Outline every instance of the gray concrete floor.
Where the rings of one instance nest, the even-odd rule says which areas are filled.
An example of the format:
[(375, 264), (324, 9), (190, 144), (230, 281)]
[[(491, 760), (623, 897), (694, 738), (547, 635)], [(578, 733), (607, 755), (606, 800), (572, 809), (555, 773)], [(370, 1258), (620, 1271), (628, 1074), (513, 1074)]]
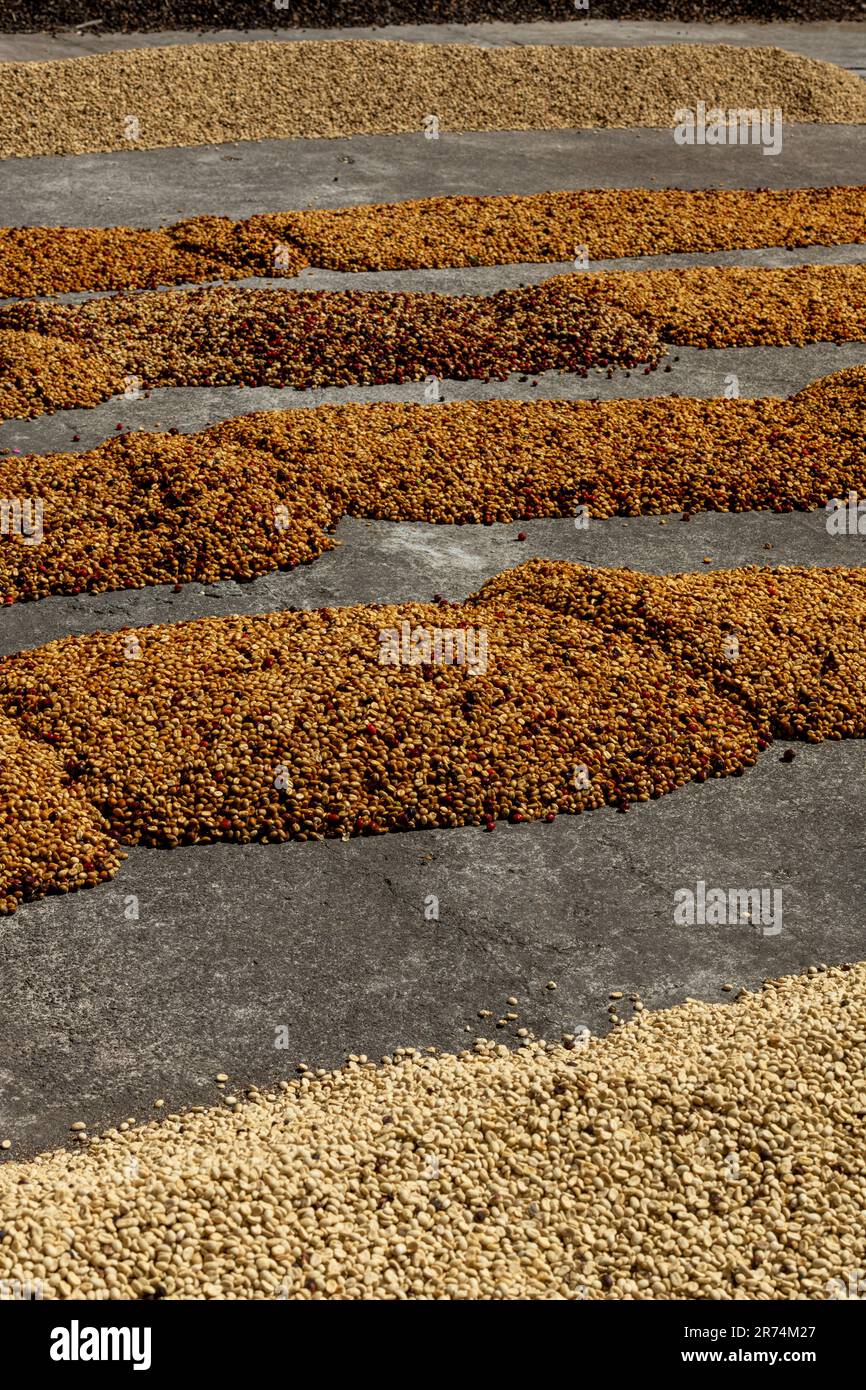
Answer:
[(153, 226), (204, 213), (243, 218), (257, 213), (459, 194), (533, 193), (556, 189), (633, 186), (699, 188), (722, 187), (816, 187), (863, 182), (865, 170), (863, 126), (785, 125), (781, 154), (768, 158), (755, 146), (687, 147), (674, 144), (672, 129), (600, 130), (454, 133), (429, 141), (421, 135), (363, 136), (329, 140), (274, 140), (209, 146), (4, 160), (0, 172), (0, 225)]
[[(197, 847), (169, 852), (134, 850), (115, 881), (100, 890), (36, 903), (0, 925), (0, 968), (3, 984), (0, 1132), (14, 1138), (13, 1157), (64, 1141), (69, 1123), (82, 1117), (93, 1127), (129, 1116), (149, 1118), (156, 1097), (171, 1107), (219, 1100), (213, 1077), (224, 1070), (236, 1085), (285, 1076), (297, 1060), (327, 1066), (353, 1051), (376, 1057), (400, 1044), (458, 1049), (491, 1029), (476, 1016), (481, 1007), (500, 1017), (509, 994), (520, 998), (521, 1023), (550, 1038), (585, 1027), (604, 1032), (609, 990), (639, 990), (648, 1006), (666, 1006), (690, 996), (722, 1001), (721, 984), (750, 985), (815, 963), (863, 956), (863, 851), (866, 846), (866, 754), (860, 743), (797, 746), (795, 762), (783, 765), (777, 745), (745, 777), (695, 785), (622, 816), (610, 810), (538, 825), (426, 832), (306, 845)], [(672, 925), (674, 892), (703, 878), (708, 885), (781, 888), (784, 931), (770, 938), (743, 927), (687, 929)], [(425, 899), (439, 899), (439, 921), (424, 920)], [(276, 1028), (288, 1028), (289, 1049), (275, 1050)], [(139, 900), (139, 921), (124, 916), (130, 894)], [(514, 1042), (512, 1029), (495, 1037)]]
[(272, 612), (288, 606), (307, 608), (430, 600), (437, 592), (452, 600), (464, 599), (495, 574), (536, 557), (605, 566), (625, 566), (654, 574), (706, 569), (705, 556), (715, 569), (749, 565), (860, 566), (866, 559), (866, 536), (829, 536), (824, 511), (782, 513), (697, 513), (686, 523), (680, 516), (595, 519), (583, 531), (564, 518), (481, 527), (381, 522), (345, 518), (336, 529), (337, 547), (309, 565), (290, 572), (276, 572), (249, 583), (186, 584), (177, 594), (170, 585), (96, 595), (62, 596), (13, 606), (0, 612), (0, 657), (74, 633), (231, 614)]
[[(333, 1064), (348, 1050), (377, 1054), (400, 1044), (460, 1047), (480, 1032), (479, 1007), (500, 1012), (510, 992), (521, 998), (521, 1021), (546, 1036), (604, 1026), (610, 989), (637, 990), (655, 1007), (689, 995), (722, 1000), (721, 984), (748, 985), (814, 962), (862, 958), (866, 749), (855, 743), (797, 746), (795, 762), (783, 765), (777, 745), (745, 777), (693, 786), (622, 816), (609, 811), (538, 825), (428, 832), (303, 846), (207, 846), (172, 852), (134, 850), (115, 882), (93, 891), (31, 904), (0, 923), (0, 1136), (13, 1139), (12, 1159), (62, 1141), (72, 1119), (101, 1123), (148, 1114), (157, 1095), (171, 1106), (218, 1098), (211, 1078), (222, 1069), (238, 1084), (285, 1075), (294, 1062)], [(0, 171), (0, 221), (156, 225), (193, 212), (251, 212), (458, 191), (492, 192), (644, 184), (778, 186), (862, 180), (862, 131), (792, 127), (778, 161), (743, 150), (694, 152), (673, 147), (669, 132), (594, 132), (465, 137), (305, 142), (7, 163)], [(311, 566), (244, 585), (189, 586), (14, 606), (0, 611), (0, 652), (12, 651), (72, 631), (278, 607), (466, 595), (491, 575), (534, 554), (662, 572), (746, 563), (859, 564), (862, 540), (829, 538), (821, 514), (751, 514), (596, 521), (583, 533), (566, 520), (484, 528), (386, 525), (346, 519), (337, 530), (341, 545)], [(866, 362), (866, 344), (714, 354), (679, 351), (671, 373), (507, 384), (509, 394), (720, 394), (726, 373), (737, 371), (743, 395), (785, 394), (840, 366)], [(171, 391), (146, 399), (3, 426), (0, 444), (37, 451), (93, 445), (116, 424), (193, 428), (236, 411), (349, 398), (349, 393)], [(783, 933), (766, 938), (745, 927), (684, 930), (672, 925), (674, 891), (702, 879), (710, 885), (782, 889)], [(492, 393), (478, 384), (443, 383), (446, 399)], [(439, 898), (439, 921), (424, 919), (429, 894)], [(274, 1048), (276, 1028), (289, 1028), (289, 1051)], [(129, 894), (139, 901), (138, 921), (125, 917)], [(391, 398), (371, 389), (356, 398)]]
[[(741, 397), (789, 396), (821, 376), (866, 363), (866, 343), (819, 343), (802, 347), (774, 348), (759, 347), (709, 350), (670, 346), (657, 371), (646, 374), (639, 366), (629, 374), (617, 370), (609, 381), (605, 371), (592, 371), (587, 378), (547, 371), (524, 380), (512, 375), (506, 382), (442, 381), (438, 387), (442, 401), (496, 399), (602, 399), (646, 397), (675, 392), (683, 396), (709, 397), (723, 395), (728, 375), (736, 375)], [(304, 390), (265, 388), (159, 388), (135, 401), (117, 397), (94, 408), (66, 410), (27, 421), (13, 420), (0, 423), (0, 448), (32, 452), (82, 451), (95, 446), (123, 425), (126, 430), (171, 428), (190, 433), (237, 414), (351, 402), (401, 401), (424, 402), (424, 383), (379, 385)]]

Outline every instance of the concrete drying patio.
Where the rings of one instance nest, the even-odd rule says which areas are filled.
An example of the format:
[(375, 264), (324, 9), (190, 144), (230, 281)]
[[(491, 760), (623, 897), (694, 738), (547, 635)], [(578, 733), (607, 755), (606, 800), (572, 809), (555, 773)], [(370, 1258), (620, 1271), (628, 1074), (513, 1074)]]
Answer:
[[(224, 1070), (236, 1086), (284, 1075), (297, 1063), (332, 1065), (349, 1051), (377, 1055), (398, 1045), (460, 1047), (491, 1026), (476, 1017), (482, 1007), (500, 1016), (510, 993), (521, 999), (521, 1023), (546, 1036), (605, 1026), (609, 990), (639, 991), (647, 1006), (669, 1005), (688, 995), (723, 1001), (722, 984), (747, 985), (815, 963), (863, 958), (863, 876), (860, 855), (866, 842), (866, 746), (794, 744), (795, 761), (783, 764), (776, 744), (745, 777), (694, 785), (621, 815), (608, 810), (546, 824), (438, 831), (302, 845), (210, 845), (172, 851), (134, 849), (116, 880), (95, 890), (30, 904), (0, 922), (0, 1138), (10, 1137), (15, 1159), (64, 1140), (70, 1121), (84, 1119), (92, 1129), (128, 1116), (148, 1117), (155, 1096), (171, 1107), (218, 1100), (212, 1077)], [(788, 127), (778, 160), (748, 148), (701, 150), (674, 146), (671, 131), (597, 131), (309, 141), (7, 162), (0, 170), (0, 222), (151, 225), (209, 211), (232, 215), (456, 192), (523, 192), (593, 186), (796, 186), (863, 181), (862, 130), (845, 127)], [(866, 537), (832, 537), (816, 514), (713, 514), (592, 521), (585, 532), (566, 519), (481, 528), (342, 521), (339, 547), (305, 568), (244, 584), (192, 585), (18, 605), (0, 610), (0, 652), (5, 654), (73, 632), (234, 612), (467, 595), (493, 574), (535, 555), (663, 572), (751, 564), (860, 565)], [(722, 394), (726, 374), (737, 373), (743, 395), (789, 394), (820, 375), (866, 361), (866, 344), (819, 344), (805, 349), (677, 350), (671, 374), (538, 378), (539, 384), (442, 383), (445, 398)], [(175, 390), (0, 427), (0, 446), (36, 452), (91, 447), (123, 424), (189, 430), (242, 411), (350, 400), (422, 399), (418, 386), (302, 393), (265, 390)], [(783, 931), (768, 937), (748, 926), (685, 928), (673, 925), (674, 891), (702, 880), (712, 885), (782, 888)], [(307, 271), (303, 283), (372, 282), (407, 288), (488, 289), (556, 272), (553, 266), (342, 277)], [(856, 69), (866, 67), (866, 25), (773, 27), (731, 41), (783, 42)], [(706, 257), (737, 264), (866, 258), (860, 247)], [(0, 56), (58, 56), (57, 43), (95, 52), (101, 39), (0, 39)], [(656, 41), (683, 26), (625, 26), (621, 41)], [(606, 26), (587, 24), (581, 41), (611, 42)], [(274, 1048), (284, 1026), (290, 1047)]]

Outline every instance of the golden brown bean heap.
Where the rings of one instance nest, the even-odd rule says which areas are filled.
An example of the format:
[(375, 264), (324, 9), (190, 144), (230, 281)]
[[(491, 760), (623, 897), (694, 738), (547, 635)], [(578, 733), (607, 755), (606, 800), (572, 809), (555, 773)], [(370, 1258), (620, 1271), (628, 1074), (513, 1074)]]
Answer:
[[(27, 302), (0, 308), (0, 418), (35, 416), (62, 404), (89, 404), (123, 388), (130, 378), (149, 386), (192, 385), (317, 386), (416, 381), (426, 378), (505, 379), (509, 373), (558, 369), (586, 375), (592, 366), (656, 365), (664, 351), (661, 338), (704, 348), (866, 339), (866, 265), (781, 268), (723, 268), (581, 274), (553, 277), (540, 285), (483, 296), (337, 291), (240, 290), (226, 287), (111, 297), (69, 306)], [(51, 359), (63, 342), (75, 359), (70, 377), (56, 370)]]
[(722, 348), (757, 345), (780, 346), (824, 342), (860, 341), (866, 338), (866, 265), (803, 266), (786, 269), (697, 267), (684, 270), (661, 270), (599, 273), (587, 291), (625, 309), (667, 341), (682, 345)]
[[(88, 886), (112, 877), (125, 855), (110, 840), (107, 823), (95, 812), (86, 787), (73, 785), (51, 742), (24, 737), (13, 722), (3, 718), (0, 722), (0, 862), (0, 893), (13, 892), (22, 897), (39, 896), (49, 887), (57, 893)], [(14, 910), (15, 902), (7, 900), (0, 910)]]
[(37, 546), (11, 537), (0, 544), (0, 592), (7, 603), (57, 593), (96, 592), (168, 582), (246, 578), (313, 560), (332, 545), (330, 531), (344, 514), (397, 521), (484, 522), (571, 515), (582, 505), (592, 517), (674, 511), (811, 508), (854, 490), (866, 496), (866, 366), (819, 380), (788, 400), (708, 400), (668, 398), (598, 402), (517, 401), (353, 405), (257, 414), (232, 419), (196, 435), (134, 434), (115, 436), (88, 453), (39, 455), (0, 460), (0, 497), (41, 499), (43, 539)]
[(315, 138), (368, 134), (410, 133), (422, 140), (429, 116), (436, 116), (441, 131), (675, 126), (678, 108), (695, 108), (696, 99), (727, 110), (780, 108), (786, 122), (866, 123), (866, 95), (855, 73), (777, 48), (698, 44), (615, 48), (544, 45), (497, 47), (376, 41), (254, 42), (138, 49), (56, 61), (0, 63), (0, 158), (281, 138)]
[(746, 190), (610, 189), (485, 197), (459, 196), (255, 216), (240, 222), (214, 216), (197, 217), (162, 229), (45, 227), (0, 227), (0, 295), (43, 295), (70, 291), (152, 288), (165, 284), (251, 276), (296, 275), (305, 265), (352, 271), (571, 261), (583, 245), (592, 259), (773, 246), (834, 245), (866, 241), (866, 187), (832, 187), (820, 189)]
[(531, 1042), (516, 1051), (480, 1041), (472, 1052), (431, 1057), (402, 1049), (380, 1067), (362, 1062), (251, 1094), (242, 1106), (178, 1115), (123, 1134), (113, 1130), (76, 1155), (63, 1151), (0, 1167), (0, 1278), (41, 1283), (45, 1298), (554, 1298), (819, 1299), (848, 1295), (864, 1265), (862, 1134), (866, 964), (767, 982), (761, 991), (724, 1006), (690, 1001), (672, 1010), (641, 1014), (609, 1036), (576, 1048)]
[(4, 330), (0, 330), (0, 420), (19, 411), (25, 416), (81, 406), (96, 405), (116, 392), (122, 383), (114, 366), (95, 355), (90, 348), (70, 337), (57, 337), (37, 331)]
[[(462, 604), (376, 606), (223, 618), (68, 638), (0, 662), (0, 716), (11, 741), (7, 771), (11, 787), (32, 746), (53, 758), (54, 783), (7, 801), (0, 859), (0, 890), (6, 912), (27, 898), (107, 877), (117, 860), (117, 845), (304, 840), (401, 830), (531, 820), (613, 803), (623, 810), (695, 780), (741, 772), (777, 732), (813, 739), (862, 736), (866, 714), (865, 576), (858, 570), (746, 570), (659, 578), (538, 560), (503, 574)], [(86, 860), (67, 844), (58, 852), (51, 816), (82, 815), (85, 801), (93, 807)], [(18, 828), (22, 804), (29, 822)]]
[[(234, 263), (227, 254), (234, 243), (233, 225), (224, 218), (200, 218), (189, 224), (197, 233), (198, 248), (190, 249), (183, 225), (157, 230), (124, 228), (0, 227), (0, 295), (9, 297), (58, 293), (79, 290), (119, 290), (133, 288), (154, 288), (163, 284), (237, 278), (252, 273), (277, 273), (274, 264), (274, 237), (269, 241), (270, 265), (266, 272), (243, 268), (239, 253)], [(291, 252), (291, 259), (284, 258), (280, 274), (297, 274), (306, 262), (299, 253)]]

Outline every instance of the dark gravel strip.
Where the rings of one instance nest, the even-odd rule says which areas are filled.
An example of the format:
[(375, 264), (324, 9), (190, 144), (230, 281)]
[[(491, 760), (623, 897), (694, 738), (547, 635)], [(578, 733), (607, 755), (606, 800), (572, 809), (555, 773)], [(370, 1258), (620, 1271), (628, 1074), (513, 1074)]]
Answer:
[(574, 0), (350, 0), (336, 8), (329, 0), (285, 0), (285, 7), (277, 7), (274, 0), (242, 0), (228, 7), (213, 0), (67, 0), (10, 0), (0, 14), (0, 32), (25, 32), (42, 29), (55, 30), (100, 20), (102, 28), (121, 31), (175, 28), (219, 28), (324, 27), (426, 23), (473, 23), (491, 21), (519, 22), (592, 19), (675, 20), (686, 22), (743, 21), (820, 21), (857, 20), (866, 17), (864, 0), (591, 0), (587, 11), (576, 11)]

